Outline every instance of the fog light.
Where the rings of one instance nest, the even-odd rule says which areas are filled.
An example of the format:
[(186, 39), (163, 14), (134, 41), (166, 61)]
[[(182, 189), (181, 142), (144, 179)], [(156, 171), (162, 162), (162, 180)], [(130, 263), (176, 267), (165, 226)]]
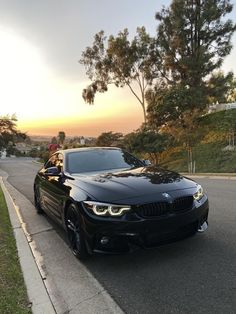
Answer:
[(208, 224), (205, 220), (205, 223), (204, 221), (198, 229), (198, 232), (202, 233), (203, 232), (208, 228)]
[(108, 244), (109, 242), (109, 238), (107, 237), (102, 237), (100, 241), (101, 244), (104, 245)]

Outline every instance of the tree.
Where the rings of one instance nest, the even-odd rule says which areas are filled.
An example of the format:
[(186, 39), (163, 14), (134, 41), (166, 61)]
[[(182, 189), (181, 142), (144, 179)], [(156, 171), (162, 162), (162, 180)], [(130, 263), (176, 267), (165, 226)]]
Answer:
[(58, 140), (60, 145), (63, 145), (65, 140), (66, 136), (64, 131), (59, 131), (58, 136)]
[[(156, 113), (157, 126), (163, 122), (162, 112), (165, 112), (165, 122), (177, 119), (182, 119), (182, 113), (196, 109), (200, 112), (205, 109), (212, 94), (212, 88), (211, 83), (214, 82), (214, 88), (218, 89), (218, 97), (224, 92), (224, 89), (230, 79), (231, 74), (228, 74), (224, 77), (215, 75), (215, 71), (221, 67), (224, 59), (230, 52), (232, 48), (231, 39), (236, 26), (231, 20), (226, 20), (226, 15), (232, 11), (232, 6), (229, 0), (173, 0), (171, 6), (156, 14), (156, 18), (159, 22), (157, 30), (157, 38), (159, 54), (162, 61), (163, 71), (168, 78), (162, 92), (159, 85), (149, 93), (149, 118), (153, 112)], [(160, 112), (161, 123), (158, 122)], [(156, 95), (152, 95), (162, 93), (162, 96)], [(222, 86), (222, 91), (218, 88)]]
[(212, 74), (210, 78), (207, 82), (207, 87), (209, 92), (208, 95), (208, 102), (209, 104), (216, 103), (225, 103), (233, 101), (235, 101), (235, 99), (236, 93), (235, 95), (236, 81), (233, 72), (230, 72), (225, 75), (222, 71), (220, 71)]
[(162, 71), (168, 79), (163, 86), (158, 85), (151, 89), (146, 94), (148, 105), (148, 121), (153, 129), (161, 129), (175, 135), (177, 140), (184, 143), (187, 148), (189, 159), (189, 164), (192, 164), (192, 148), (196, 141), (194, 134), (198, 135), (197, 138), (201, 138), (201, 129), (197, 120), (204, 114), (207, 106), (210, 102), (226, 100), (231, 87), (229, 83), (233, 81), (232, 73), (224, 75), (216, 72), (221, 66), (225, 57), (229, 54), (232, 48), (231, 42), (231, 38), (236, 26), (231, 20), (226, 20), (226, 15), (232, 11), (232, 6), (229, 0), (173, 0), (170, 8), (163, 8), (162, 11), (156, 14), (156, 18), (159, 22), (157, 30), (157, 41), (159, 45), (158, 49), (163, 68)]
[[(190, 112), (186, 111), (182, 116), (181, 120), (173, 121), (169, 123), (167, 128), (165, 128), (165, 131), (172, 134), (175, 139), (177, 143), (181, 144), (185, 147), (187, 152), (188, 170), (191, 173), (195, 172), (194, 169), (195, 168), (194, 163), (193, 148), (204, 136), (206, 132), (206, 127), (202, 122), (201, 118), (197, 109)], [(168, 130), (169, 127), (169, 132)]]
[[(158, 56), (156, 53), (156, 40), (148, 35), (144, 27), (137, 28), (136, 36), (131, 40), (129, 40), (129, 34), (127, 29), (125, 29), (119, 33), (117, 37), (110, 35), (108, 39), (104, 34), (104, 31), (101, 31), (94, 36), (94, 41), (92, 46), (86, 48), (82, 55), (80, 63), (84, 65), (87, 71), (86, 73), (92, 82), (88, 87), (84, 89), (82, 95), (85, 101), (90, 104), (94, 104), (94, 99), (96, 92), (106, 92), (108, 89), (108, 85), (114, 85), (117, 87), (122, 87), (127, 86), (135, 97), (143, 110), (144, 120), (146, 123), (146, 104), (145, 93), (148, 87), (152, 86), (156, 80), (159, 72), (156, 71), (159, 65), (158, 60)], [(153, 76), (154, 70), (155, 72), (155, 76)]]
[(236, 110), (234, 109), (229, 109), (231, 110), (226, 110), (213, 113), (206, 115), (200, 119), (203, 121), (201, 122), (213, 131), (221, 131), (223, 134), (225, 131), (228, 136), (228, 142), (229, 146), (235, 147), (236, 129)]
[(109, 132), (104, 132), (99, 136), (98, 137), (96, 143), (97, 146), (108, 146), (106, 147), (113, 146), (118, 146), (119, 144), (120, 139), (124, 136), (123, 135), (122, 133), (114, 133), (111, 131)]
[(156, 19), (161, 22), (158, 27), (158, 41), (161, 48), (161, 53), (165, 68), (169, 71), (171, 79), (180, 82), (184, 81), (191, 87), (201, 86), (205, 77), (210, 74), (216, 69), (220, 68), (224, 59), (230, 52), (232, 48), (231, 38), (236, 27), (231, 20), (225, 20), (225, 15), (231, 12), (233, 7), (229, 0), (173, 0), (169, 9), (164, 8), (161, 12), (156, 14)]
[(236, 100), (236, 88), (235, 88), (232, 90), (231, 91), (229, 95), (228, 100), (231, 102), (235, 102)]
[(57, 139), (54, 135), (54, 137), (52, 137), (51, 142), (53, 144), (57, 144)]
[(16, 116), (14, 115), (10, 116), (8, 115), (6, 116), (1, 116), (0, 119), (0, 150), (5, 149), (11, 148), (14, 144), (16, 142), (20, 140), (25, 140), (27, 136), (25, 133), (20, 132), (17, 128), (16, 124), (17, 120)]
[[(201, 90), (195, 89), (195, 95), (193, 94), (193, 90), (189, 89), (188, 87), (181, 84), (170, 86), (157, 86), (153, 89), (151, 89), (146, 94), (146, 98), (149, 104), (148, 109), (148, 119), (149, 127), (155, 130), (162, 129), (167, 127), (169, 131), (169, 126), (174, 122), (181, 125), (185, 112), (191, 113), (191, 109), (193, 110), (189, 104), (191, 104), (192, 97), (197, 98), (197, 94), (199, 97), (199, 101), (201, 98)], [(200, 115), (201, 109), (198, 110)]]
[(195, 88), (191, 88), (187, 85), (181, 83), (170, 86), (156, 86), (153, 90), (149, 89), (146, 95), (147, 102), (149, 103), (148, 110), (148, 121), (152, 129), (162, 128), (173, 123), (180, 126), (184, 118), (185, 120), (188, 113), (190, 120), (193, 112), (195, 117), (203, 115), (208, 108), (208, 105), (215, 103), (226, 103), (235, 99), (234, 97), (236, 82), (232, 72), (230, 72), (225, 75), (221, 70), (213, 73), (204, 83), (204, 87)]
[(161, 134), (154, 131), (152, 131), (145, 129), (140, 129), (135, 132), (130, 133), (125, 136), (123, 142), (124, 147), (129, 151), (134, 153), (135, 154), (140, 154), (142, 155), (147, 154), (149, 159), (153, 162), (152, 163), (156, 164), (160, 163), (160, 156), (163, 151), (167, 149), (171, 142), (171, 136), (170, 136), (166, 134)]

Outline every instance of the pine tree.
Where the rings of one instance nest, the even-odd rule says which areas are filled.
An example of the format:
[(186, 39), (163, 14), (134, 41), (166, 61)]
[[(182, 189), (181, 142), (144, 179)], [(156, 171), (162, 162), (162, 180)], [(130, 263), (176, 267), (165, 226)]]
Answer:
[(189, 162), (192, 166), (192, 148), (194, 144), (193, 140), (196, 134), (200, 133), (198, 119), (202, 114), (210, 102), (220, 99), (225, 99), (225, 95), (229, 92), (229, 82), (233, 81), (232, 73), (225, 76), (222, 74), (215, 74), (219, 70), (225, 58), (230, 52), (232, 48), (231, 39), (233, 34), (236, 29), (236, 25), (230, 19), (226, 20), (226, 15), (231, 12), (233, 7), (229, 0), (173, 0), (169, 8), (163, 8), (162, 11), (156, 14), (156, 18), (159, 22), (157, 30), (157, 38), (159, 55), (161, 60), (165, 79), (165, 85), (158, 85), (153, 89), (149, 90), (146, 95), (148, 103), (148, 121), (152, 128), (164, 130), (176, 135), (177, 140), (182, 140), (188, 149)]
[[(163, 91), (163, 86), (157, 86), (155, 90), (150, 91), (147, 95), (149, 99), (149, 119), (153, 113), (163, 111), (162, 104), (165, 108), (166, 115), (169, 120), (179, 118), (184, 111), (196, 109), (203, 110), (206, 106), (211, 93), (209, 81), (213, 73), (221, 67), (224, 59), (230, 52), (232, 48), (231, 39), (233, 34), (236, 29), (236, 25), (230, 19), (226, 20), (225, 16), (232, 11), (233, 7), (229, 0), (174, 0), (169, 8), (163, 8), (161, 12), (156, 14), (156, 19), (160, 22), (157, 31), (157, 40), (159, 47), (159, 53), (161, 57), (163, 69), (166, 79), (166, 84)], [(164, 95), (159, 102), (153, 97), (161, 91)], [(171, 95), (172, 103), (168, 102)]]

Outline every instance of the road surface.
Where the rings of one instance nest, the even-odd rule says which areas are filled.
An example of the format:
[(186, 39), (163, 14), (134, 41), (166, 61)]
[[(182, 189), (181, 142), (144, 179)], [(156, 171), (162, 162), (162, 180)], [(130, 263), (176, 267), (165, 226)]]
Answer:
[[(236, 313), (236, 180), (202, 178), (197, 181), (202, 184), (207, 192), (210, 202), (209, 228), (207, 232), (182, 241), (150, 250), (138, 250), (128, 255), (111, 256), (97, 255), (86, 261), (86, 266), (94, 277), (103, 285), (125, 313), (132, 314), (143, 313), (147, 314), (166, 313), (210, 313), (231, 314)], [(40, 166), (27, 159), (0, 160), (0, 168), (9, 174), (8, 181), (33, 203), (33, 178)], [(56, 261), (52, 259), (51, 264), (65, 263), (67, 268), (74, 263), (75, 258), (71, 255), (66, 259)], [(67, 303), (68, 293), (64, 293), (62, 288), (60, 297)], [(56, 233), (65, 239), (64, 233), (60, 228), (56, 228)], [(76, 282), (71, 289), (75, 289), (71, 294), (75, 294), (76, 290)], [(50, 272), (59, 266), (51, 265)], [(34, 219), (36, 214), (32, 214), (30, 219)], [(47, 235), (50, 243), (50, 231)], [(43, 217), (44, 221), (48, 223), (47, 218)], [(74, 272), (80, 272), (79, 268)]]

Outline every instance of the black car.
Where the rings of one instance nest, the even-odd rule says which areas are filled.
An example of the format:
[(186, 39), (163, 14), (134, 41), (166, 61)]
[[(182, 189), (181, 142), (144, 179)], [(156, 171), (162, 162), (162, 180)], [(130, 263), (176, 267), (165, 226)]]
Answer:
[(198, 231), (203, 232), (208, 227), (208, 199), (201, 186), (195, 182), (176, 173), (156, 167), (151, 165), (147, 166), (145, 161), (141, 161), (127, 152), (117, 148), (92, 148), (86, 148), (62, 150), (54, 153), (41, 170), (37, 173), (34, 184), (35, 204), (38, 213), (45, 212), (62, 225), (67, 232), (72, 250), (77, 257), (82, 259), (95, 252), (117, 253), (129, 251), (137, 245), (148, 248), (189, 236), (194, 234)]

